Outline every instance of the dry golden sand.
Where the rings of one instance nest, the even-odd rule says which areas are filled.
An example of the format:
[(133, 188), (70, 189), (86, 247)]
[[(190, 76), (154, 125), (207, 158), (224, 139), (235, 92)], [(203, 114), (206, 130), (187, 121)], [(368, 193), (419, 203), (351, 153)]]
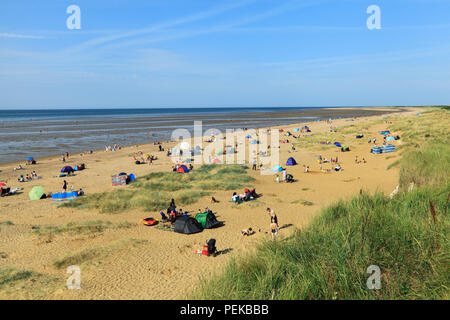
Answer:
[[(14, 173), (13, 168), (17, 163), (0, 165), (0, 182), (8, 181), (8, 186), (25, 188), (21, 194), (0, 199), (0, 221), (11, 221), (14, 225), (0, 226), (0, 269), (13, 268), (20, 270), (31, 270), (58, 279), (45, 294), (38, 295), (35, 291), (40, 284), (27, 285), (25, 289), (16, 291), (0, 290), (0, 299), (30, 298), (63, 299), (185, 299), (198, 282), (199, 276), (217, 272), (233, 257), (241, 255), (250, 250), (258, 239), (268, 238), (269, 221), (265, 207), (273, 208), (278, 216), (280, 225), (293, 224), (280, 231), (280, 238), (285, 238), (296, 228), (302, 228), (325, 206), (341, 198), (350, 197), (362, 189), (372, 192), (379, 190), (388, 194), (396, 187), (398, 179), (398, 169), (385, 170), (387, 166), (398, 158), (398, 154), (372, 156), (366, 138), (375, 135), (379, 141), (383, 139), (377, 132), (385, 128), (385, 123), (379, 123), (364, 131), (364, 143), (357, 144), (353, 134), (346, 138), (352, 152), (342, 153), (336, 148), (329, 151), (307, 151), (298, 149), (289, 153), (291, 144), (280, 143), (280, 159), (282, 164), (292, 155), (300, 165), (288, 168), (288, 173), (293, 174), (297, 182), (293, 184), (275, 183), (274, 176), (268, 176), (249, 170), (256, 181), (252, 183), (263, 196), (257, 201), (242, 204), (234, 207), (230, 204), (231, 192), (216, 191), (215, 196), (221, 203), (212, 204), (209, 197), (202, 198), (198, 202), (185, 208), (195, 212), (198, 208), (211, 207), (225, 226), (193, 235), (184, 235), (144, 226), (138, 222), (141, 218), (151, 216), (157, 217), (159, 213), (148, 213), (138, 210), (127, 211), (119, 214), (101, 214), (93, 210), (77, 210), (69, 208), (59, 208), (50, 200), (29, 201), (28, 193), (34, 185), (42, 185), (46, 192), (59, 192), (64, 178), (54, 178), (62, 166), (58, 156), (38, 160), (38, 164)], [(81, 187), (89, 194), (112, 190), (111, 175), (122, 171), (133, 172), (137, 177), (155, 171), (169, 171), (172, 164), (164, 152), (157, 152), (157, 145), (124, 146), (120, 151), (107, 153), (98, 151), (81, 159), (79, 154), (72, 156), (66, 164), (86, 163), (87, 169), (65, 179), (77, 189)], [(133, 224), (130, 228), (118, 229), (108, 229), (101, 233), (90, 235), (77, 235), (59, 234), (50, 239), (32, 234), (32, 226), (63, 225), (72, 222), (83, 222), (101, 219), (115, 223), (127, 221)], [(57, 269), (51, 262), (75, 251), (103, 246), (101, 255), (81, 264), (82, 290), (69, 290), (64, 287), (67, 276), (65, 268)], [(216, 237), (218, 250), (232, 249), (227, 253), (214, 258), (194, 255), (194, 251), (201, 248), (202, 244), (211, 237)], [(338, 156), (344, 172), (320, 173), (316, 157), (320, 154), (329, 159)], [(160, 158), (151, 165), (135, 165), (129, 154), (137, 151), (156, 155)], [(43, 179), (24, 183), (17, 183), (17, 175), (30, 172), (35, 169)], [(353, 123), (342, 119), (332, 121), (335, 126), (339, 127), (383, 118), (376, 116), (356, 119)], [(312, 122), (308, 124), (314, 133), (329, 130), (326, 122)], [(248, 238), (241, 238), (240, 230), (249, 227), (263, 230)], [(131, 238), (148, 241), (131, 247), (126, 241), (121, 247), (120, 241)], [(366, 164), (355, 164), (354, 160), (356, 155), (367, 160)], [(304, 174), (302, 164), (307, 164), (314, 173)], [(416, 109), (398, 115), (404, 117), (418, 113)], [(313, 202), (313, 206), (306, 206), (296, 199)], [(282, 126), (289, 130), (300, 125)]]

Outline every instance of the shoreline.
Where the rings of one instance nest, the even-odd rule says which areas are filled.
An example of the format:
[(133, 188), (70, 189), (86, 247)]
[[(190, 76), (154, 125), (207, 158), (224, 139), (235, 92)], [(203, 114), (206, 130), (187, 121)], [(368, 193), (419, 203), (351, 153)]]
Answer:
[[(369, 115), (339, 116), (331, 117), (333, 120), (342, 119), (346, 120), (359, 118), (393, 114), (406, 112), (412, 108), (420, 108), (418, 107), (360, 107), (355, 108), (349, 107), (335, 107), (331, 108), (327, 107), (323, 107), (322, 110), (331, 110), (335, 111), (337, 109), (350, 111), (347, 113), (357, 113), (361, 111), (377, 112), (377, 114)], [(315, 116), (320, 120), (306, 119), (309, 117), (304, 117), (305, 121), (295, 122), (300, 119), (292, 119), (292, 121), (280, 123), (273, 125), (258, 127), (260, 126), (249, 126), (246, 128), (260, 130), (275, 127), (288, 126), (306, 124), (310, 124), (324, 120), (322, 115)], [(132, 147), (138, 145), (143, 146), (147, 146), (159, 141), (167, 143), (173, 143), (174, 141), (167, 139), (161, 139), (164, 137), (154, 137), (144, 142), (121, 145), (122, 149)], [(93, 149), (87, 147), (75, 150), (71, 149), (66, 151), (73, 155), (83, 153), (84, 151), (91, 150), (95, 153), (101, 152), (105, 150), (104, 148), (95, 148)], [(0, 168), (3, 166), (15, 166), (25, 161), (23, 158), (10, 161), (0, 161)], [(37, 160), (52, 160), (61, 156), (61, 153), (55, 153), (39, 157), (33, 157)], [(217, 123), (219, 125), (229, 125), (231, 129), (238, 129), (232, 124), (236, 124), (236, 119), (230, 118)], [(255, 114), (258, 116), (254, 119), (265, 119), (273, 112), (266, 112), (262, 111)], [(297, 113), (303, 111), (288, 111), (291, 113), (284, 113), (288, 110), (282, 110), (283, 117), (292, 116), (292, 112)], [(198, 120), (196, 117), (202, 117), (202, 115), (196, 115), (191, 119), (186, 121), (192, 123)], [(228, 115), (230, 116), (239, 117), (243, 113), (232, 114), (234, 113)], [(203, 124), (204, 130), (211, 129), (208, 124)], [(31, 152), (23, 152), (25, 156), (33, 156)], [(153, 132), (159, 132), (153, 128), (150, 128)], [(223, 132), (224, 132), (224, 128), (217, 128)], [(186, 128), (186, 126), (180, 125), (180, 128)], [(266, 122), (273, 121), (273, 119), (271, 119)], [(205, 138), (205, 137), (202, 132), (202, 137)], [(220, 114), (214, 114), (217, 116)]]

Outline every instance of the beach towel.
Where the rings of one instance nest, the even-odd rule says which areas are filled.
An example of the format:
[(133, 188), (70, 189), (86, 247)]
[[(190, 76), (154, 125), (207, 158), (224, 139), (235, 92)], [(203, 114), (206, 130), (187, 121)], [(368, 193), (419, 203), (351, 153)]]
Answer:
[(113, 176), (112, 179), (112, 186), (122, 186), (127, 184), (127, 178), (129, 178), (125, 175), (121, 176)]

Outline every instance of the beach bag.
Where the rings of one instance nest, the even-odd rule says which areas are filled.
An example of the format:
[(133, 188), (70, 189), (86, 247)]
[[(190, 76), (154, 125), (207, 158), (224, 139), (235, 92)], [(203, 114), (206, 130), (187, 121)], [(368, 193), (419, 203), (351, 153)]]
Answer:
[(215, 245), (216, 244), (216, 240), (213, 238), (211, 238), (207, 243), (207, 247), (208, 255), (214, 255), (215, 257), (216, 251), (217, 250)]

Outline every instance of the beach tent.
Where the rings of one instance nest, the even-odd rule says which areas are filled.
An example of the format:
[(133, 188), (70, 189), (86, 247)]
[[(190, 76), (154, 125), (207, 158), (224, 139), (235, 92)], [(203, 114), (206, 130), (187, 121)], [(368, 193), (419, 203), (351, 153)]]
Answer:
[(6, 184), (2, 182), (0, 182), (0, 187), (6, 187)]
[(27, 161), (31, 161), (35, 159), (32, 157), (27, 157), (26, 159)]
[(64, 166), (61, 170), (62, 173), (68, 172), (72, 172), (75, 170), (70, 166)]
[(421, 114), (419, 113), (416, 115), (419, 117), (421, 117)]
[(382, 153), (390, 153), (395, 151), (395, 146), (393, 145), (388, 145), (381, 147), (382, 151)]
[(382, 150), (382, 148), (380, 147), (374, 147), (371, 149), (371, 153), (376, 154), (381, 154)]
[(310, 128), (308, 126), (304, 126), (303, 125), (302, 129), (306, 130)]
[(299, 132), (299, 128), (295, 128), (294, 127), (293, 132)]
[(182, 173), (188, 173), (189, 171), (189, 170), (185, 165), (181, 165), (178, 169), (177, 172)]
[(30, 200), (37, 200), (41, 199), (41, 198), (45, 193), (45, 192), (42, 186), (34, 186), (29, 193), (29, 196)]
[(56, 202), (71, 201), (78, 197), (78, 192), (74, 191), (72, 192), (54, 193), (52, 195), (52, 201)]
[(279, 172), (283, 171), (283, 169), (280, 165), (276, 165), (272, 168), (272, 172)]
[(293, 158), (291, 157), (287, 160), (286, 165), (288, 166), (292, 166), (297, 164), (296, 160)]
[(251, 144), (257, 144), (260, 142), (258, 141), (254, 139), (254, 140), (251, 141)]
[(135, 175), (131, 173), (128, 177), (129, 178), (129, 182), (133, 181), (137, 180), (136, 179)]
[(181, 216), (176, 219), (174, 223), (174, 231), (178, 233), (187, 234), (192, 234), (197, 233), (203, 231), (203, 228), (201, 224), (195, 219), (191, 217)]
[(337, 147), (341, 148), (343, 146), (338, 142), (336, 142), (333, 144)]
[(126, 185), (127, 183), (127, 177), (126, 175), (123, 175), (119, 176), (112, 176), (112, 186), (119, 186)]
[(127, 173), (123, 172), (122, 172), (117, 175), (119, 176), (127, 176)]
[(383, 135), (387, 135), (391, 133), (390, 132), (389, 130), (384, 130), (386, 131), (380, 131), (379, 133)]
[(251, 139), (251, 135), (246, 135), (245, 138), (249, 139), (250, 137)]
[(389, 141), (393, 141), (396, 139), (394, 137), (390, 136), (391, 137), (386, 137), (386, 139), (384, 140)]
[(360, 134), (355, 137), (358, 139), (362, 138), (365, 136), (362, 134)]
[(210, 212), (206, 212), (202, 213), (198, 213), (195, 217), (195, 218), (197, 221), (203, 228), (208, 229), (214, 228), (220, 226), (220, 222), (218, 221), (217, 220), (214, 214)]

